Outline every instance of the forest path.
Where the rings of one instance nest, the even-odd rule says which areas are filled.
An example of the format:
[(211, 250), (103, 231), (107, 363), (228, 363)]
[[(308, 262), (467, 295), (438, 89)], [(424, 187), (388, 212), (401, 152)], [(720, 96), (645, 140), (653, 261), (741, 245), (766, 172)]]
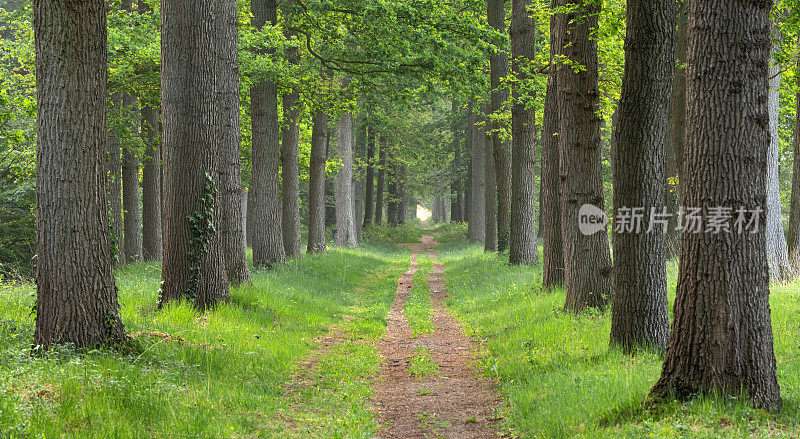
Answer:
[[(465, 336), (463, 330), (451, 314), (446, 302), (447, 296), (443, 266), (436, 262), (437, 252), (431, 248), (436, 244), (432, 235), (422, 237), (422, 243), (407, 246), (412, 250), (410, 269), (399, 278), (395, 299), (387, 318), (388, 327), (379, 346), (379, 353), (383, 359), (372, 402), (385, 428), (378, 433), (381, 438), (498, 438), (497, 413), (500, 398), (492, 381), (479, 375), (474, 363), (475, 343)], [(413, 277), (418, 268), (417, 257), (425, 251), (434, 264), (427, 281), (431, 308), (430, 317), (434, 330), (414, 338), (404, 310), (413, 287)], [(414, 362), (435, 362), (435, 373), (413, 374), (411, 368)]]

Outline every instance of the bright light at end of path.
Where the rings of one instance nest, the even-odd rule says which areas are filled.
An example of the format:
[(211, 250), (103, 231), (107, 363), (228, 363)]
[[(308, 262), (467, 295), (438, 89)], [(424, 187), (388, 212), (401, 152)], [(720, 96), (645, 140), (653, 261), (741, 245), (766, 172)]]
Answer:
[(416, 215), (420, 220), (424, 222), (431, 218), (432, 214), (431, 210), (428, 209), (423, 206), (419, 205), (417, 205), (416, 210)]

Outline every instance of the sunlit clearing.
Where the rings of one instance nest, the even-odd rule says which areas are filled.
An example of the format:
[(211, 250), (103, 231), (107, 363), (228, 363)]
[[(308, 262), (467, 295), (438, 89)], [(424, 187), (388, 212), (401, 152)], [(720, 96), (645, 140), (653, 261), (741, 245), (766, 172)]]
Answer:
[(428, 209), (421, 205), (417, 205), (416, 210), (416, 215), (420, 220), (424, 222), (431, 218), (432, 214), (431, 210)]

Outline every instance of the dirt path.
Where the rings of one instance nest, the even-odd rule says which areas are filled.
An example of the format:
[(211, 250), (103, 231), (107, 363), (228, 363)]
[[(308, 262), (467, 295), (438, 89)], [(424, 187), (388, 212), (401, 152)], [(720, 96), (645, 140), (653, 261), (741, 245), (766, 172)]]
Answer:
[[(442, 265), (436, 262), (436, 251), (430, 248), (435, 244), (432, 235), (425, 235), (421, 244), (410, 245), (412, 252), (410, 270), (400, 277), (394, 303), (387, 318), (388, 327), (378, 350), (384, 359), (374, 393), (373, 404), (386, 428), (378, 433), (383, 438), (494, 438), (498, 437), (496, 413), (500, 400), (493, 382), (480, 376), (474, 365), (474, 343), (464, 335), (462, 329), (451, 315), (446, 303), (447, 295)], [(435, 329), (433, 333), (421, 335), (415, 339), (403, 311), (412, 288), (412, 278), (418, 267), (417, 256), (426, 251), (434, 264), (428, 280), (431, 302), (431, 319)], [(439, 368), (435, 374), (420, 377), (410, 374), (409, 366), (419, 347), (429, 350), (431, 358)]]

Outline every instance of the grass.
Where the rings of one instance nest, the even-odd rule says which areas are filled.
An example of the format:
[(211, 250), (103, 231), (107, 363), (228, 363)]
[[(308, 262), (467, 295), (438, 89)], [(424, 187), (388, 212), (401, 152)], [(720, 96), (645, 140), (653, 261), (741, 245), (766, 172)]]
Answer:
[(414, 376), (421, 379), (426, 376), (435, 375), (438, 370), (438, 365), (431, 359), (432, 352), (426, 348), (417, 347), (415, 356), (411, 359), (409, 367), (409, 372)]
[[(232, 301), (202, 315), (185, 303), (174, 303), (158, 311), (155, 306), (160, 277), (158, 264), (136, 264), (116, 271), (122, 317), (129, 332), (148, 332), (138, 338), (143, 348), (140, 353), (125, 355), (99, 350), (79, 355), (64, 347), (37, 358), (30, 355), (33, 326), (34, 287), (27, 285), (1, 285), (0, 292), (4, 306), (0, 314), (0, 437), (139, 437), (143, 436), (198, 437), (258, 436), (304, 437), (313, 436), (372, 437), (377, 427), (365, 399), (371, 394), (369, 378), (377, 372), (379, 358), (373, 344), (385, 330), (385, 317), (393, 297), (397, 278), (407, 265), (407, 252), (392, 246), (369, 245), (359, 250), (331, 249), (327, 255), (307, 255), (302, 260), (269, 272), (254, 272), (253, 285), (234, 289)], [(298, 363), (306, 358), (330, 325), (335, 326), (339, 342), (314, 354), (310, 364)]]
[(404, 313), (412, 331), (412, 337), (415, 338), (422, 334), (432, 333), (434, 329), (431, 319), (431, 303), (429, 295), (429, 289), (426, 282), (432, 269), (432, 262), (426, 253), (420, 253), (417, 257), (418, 269), (413, 277), (413, 286), (404, 308)]
[[(375, 347), (384, 331), (398, 276), (408, 269), (408, 250), (374, 240), (355, 250), (331, 249), (327, 255), (310, 255), (270, 272), (253, 272), (254, 284), (234, 289), (232, 301), (202, 315), (185, 303), (172, 303), (160, 311), (154, 307), (161, 274), (156, 264), (136, 264), (116, 270), (122, 316), (129, 333), (136, 333), (142, 350), (127, 354), (98, 350), (78, 355), (66, 346), (39, 356), (30, 356), (33, 325), (34, 286), (23, 284), (0, 283), (0, 437), (343, 437), (372, 438), (380, 427), (368, 403), (381, 361)], [(705, 396), (681, 403), (649, 404), (645, 397), (660, 373), (662, 358), (646, 351), (630, 357), (609, 346), (610, 312), (591, 312), (577, 316), (562, 313), (563, 291), (541, 293), (541, 268), (511, 267), (504, 256), (484, 254), (482, 247), (464, 242), (461, 227), (451, 227), (438, 256), (445, 265), (449, 302), (468, 334), (483, 341), (478, 366), (498, 382), (504, 399), (502, 429), (517, 437), (797, 437), (800, 422), (800, 282), (772, 287), (771, 304), (778, 372), (784, 404), (780, 413), (771, 414), (751, 408), (745, 400)], [(425, 281), (433, 265), (423, 252), (405, 312), (415, 335), (432, 331), (430, 301)], [(420, 377), (438, 373), (430, 352), (418, 348), (411, 360), (410, 373)], [(418, 422), (429, 437), (437, 437), (446, 426), (432, 414), (421, 413)], [(668, 264), (670, 303), (674, 300), (677, 262)], [(420, 387), (419, 395), (430, 394), (431, 388)]]
[[(561, 313), (564, 291), (541, 292), (541, 268), (511, 267), (506, 258), (484, 254), (482, 247), (459, 241), (439, 246), (441, 260), (445, 263), (450, 302), (470, 335), (484, 340), (485, 351), (481, 355), (480, 365), (486, 374), (498, 380), (505, 400), (504, 427), (522, 437), (796, 437), (800, 427), (800, 327), (800, 283), (772, 286), (771, 305), (779, 379), (784, 403), (782, 411), (775, 415), (752, 409), (745, 401), (707, 396), (686, 402), (652, 406), (646, 402), (647, 393), (659, 376), (662, 360), (658, 355), (644, 352), (631, 357), (609, 347), (610, 312), (593, 312), (577, 316)], [(672, 260), (668, 267), (670, 305), (674, 300), (677, 264)]]

